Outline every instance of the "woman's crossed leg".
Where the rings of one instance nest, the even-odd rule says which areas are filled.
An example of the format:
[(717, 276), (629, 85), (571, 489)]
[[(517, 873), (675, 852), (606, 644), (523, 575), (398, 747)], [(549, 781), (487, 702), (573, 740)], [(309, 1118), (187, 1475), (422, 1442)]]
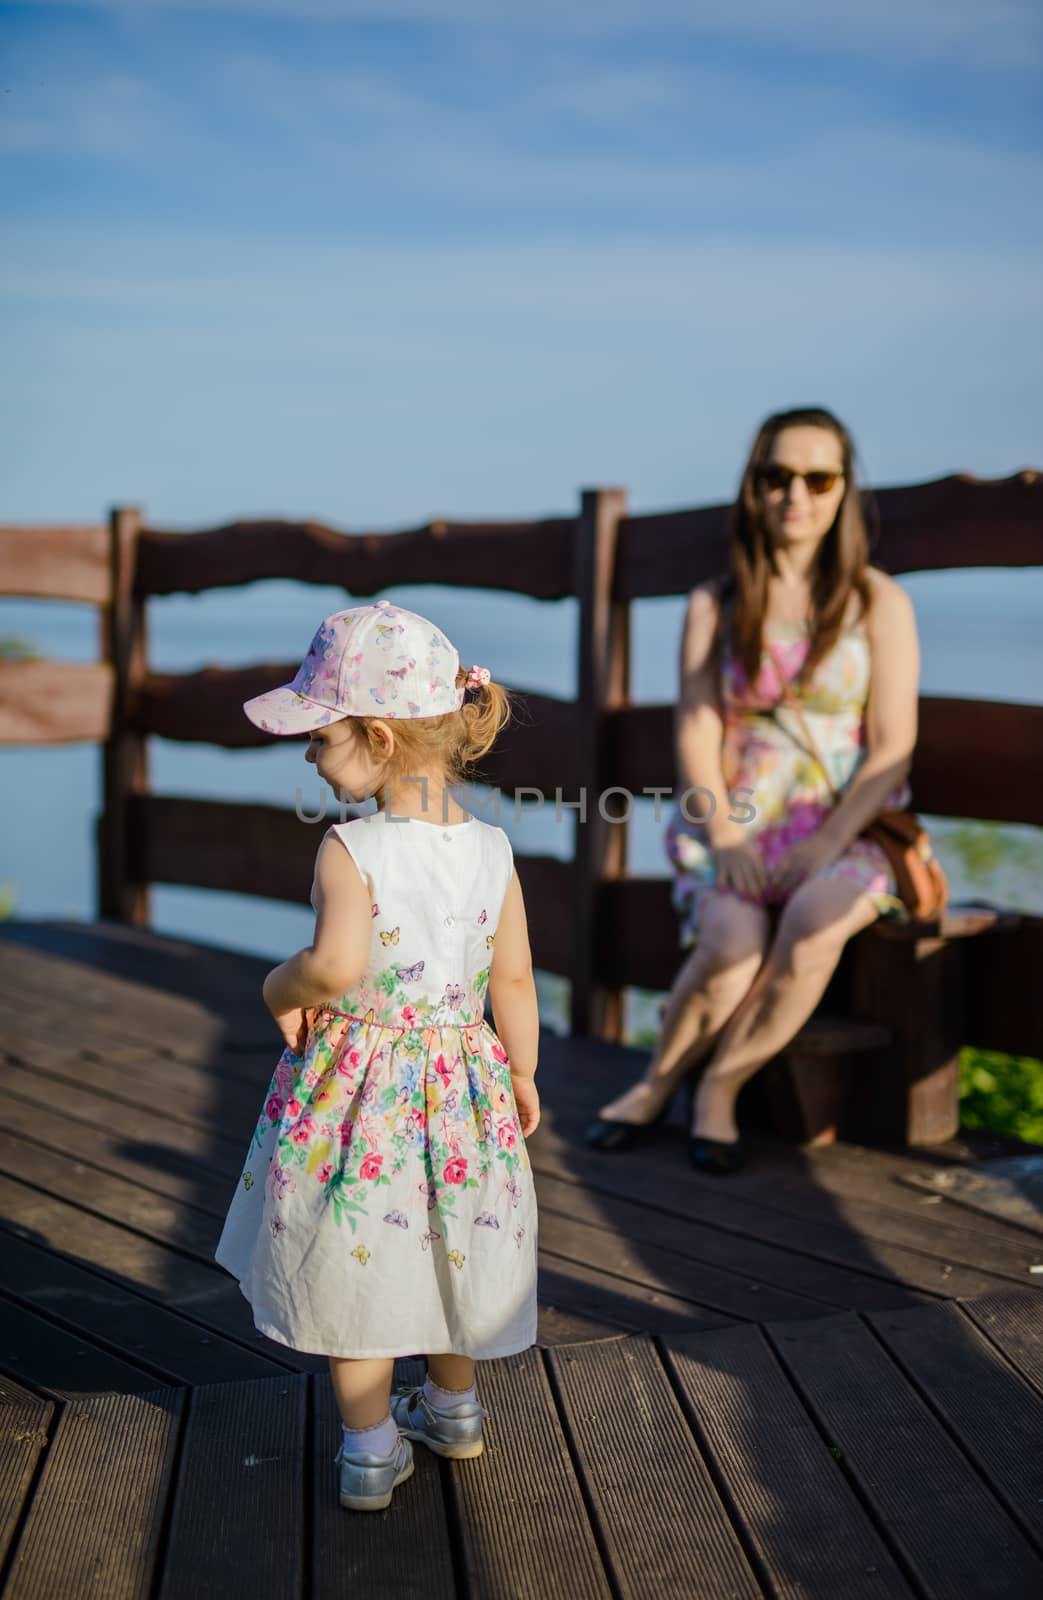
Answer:
[(692, 1134), (730, 1142), (738, 1137), (734, 1114), (736, 1099), (743, 1084), (789, 1043), (818, 1005), (848, 939), (875, 920), (879, 912), (859, 886), (839, 878), (816, 875), (795, 889), (784, 905), (768, 956), (752, 985), (714, 1041), (712, 1054), (700, 1079), (693, 1112)]
[(606, 1120), (643, 1124), (652, 1120), (696, 1063), (713, 1047), (718, 1034), (751, 987), (762, 964), (770, 935), (770, 912), (727, 893), (709, 891), (700, 904), (698, 942), (680, 970), (668, 997), (661, 1032), (652, 1058), (641, 1080), (598, 1112)]

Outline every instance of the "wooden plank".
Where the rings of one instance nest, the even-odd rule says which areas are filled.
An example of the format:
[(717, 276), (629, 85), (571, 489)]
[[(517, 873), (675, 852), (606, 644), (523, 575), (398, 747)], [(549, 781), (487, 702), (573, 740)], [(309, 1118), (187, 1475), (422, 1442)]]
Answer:
[[(661, 1333), (717, 1326), (734, 1320), (721, 1311), (708, 1309), (674, 1295), (639, 1284), (613, 1273), (591, 1267), (573, 1258), (539, 1250), (539, 1307), (556, 1314), (564, 1312), (600, 1325), (609, 1332)], [(540, 1343), (545, 1346), (562, 1342), (545, 1334), (541, 1325)]]
[[(513, 1358), (480, 1364), (479, 1395), (491, 1414), (484, 1424), (485, 1448), (481, 1462), (450, 1463), (448, 1473), (460, 1534), (462, 1567), (467, 1593), (483, 1600), (543, 1600), (550, 1595), (567, 1594), (570, 1600), (609, 1600), (612, 1591), (601, 1561), (539, 1352), (533, 1348)], [(524, 1508), (523, 1514), (504, 1515), (504, 1507)]]
[(250, 1600), (265, 1593), (291, 1600), (303, 1594), (304, 1458), (308, 1379), (304, 1374), (285, 1374), (265, 1380), (201, 1385), (192, 1391), (183, 1430), (169, 1534), (157, 1593), (160, 1600)]
[(915, 1586), (929, 1600), (963, 1600), (986, 1589), (990, 1596), (1022, 1600), (1043, 1585), (1043, 1566), (1021, 1532), (924, 1402), (859, 1319), (845, 1313), (810, 1323), (768, 1325), (767, 1335), (812, 1409), (831, 1448), (837, 1448), (843, 1466)]
[[(263, 748), (273, 745), (272, 735), (255, 726), (243, 712), (243, 702), (292, 681), (298, 669), (298, 661), (230, 668), (210, 667), (186, 674), (147, 673), (134, 695), (132, 722), (139, 731), (174, 741), (203, 742), (229, 748)], [(510, 697), (512, 718), (499, 737), (495, 750), (482, 759), (477, 770), (508, 795), (517, 787), (540, 789), (551, 798), (558, 787), (571, 795), (579, 784), (576, 754), (577, 705), (573, 701), (504, 686)], [(337, 821), (337, 807), (330, 797), (330, 821)], [(295, 741), (303, 754), (307, 736), (301, 736)]]
[[(757, 1320), (770, 1316), (815, 1317), (826, 1309), (821, 1301), (754, 1279), (746, 1270), (715, 1265), (712, 1258), (722, 1253), (715, 1240), (707, 1244), (703, 1256), (696, 1260), (644, 1241), (639, 1242), (619, 1229), (590, 1225), (541, 1205), (539, 1225), (540, 1248), (561, 1260), (592, 1267), (657, 1293), (667, 1294), (700, 1309), (742, 1319)], [(576, 1191), (576, 1205), (580, 1205), (580, 1191)]]
[(135, 1182), (114, 1175), (88, 1161), (67, 1159), (63, 1164), (40, 1159), (52, 1147), (15, 1135), (4, 1128), (0, 1130), (0, 1169), (10, 1176), (46, 1189), (49, 1181), (66, 1194), (73, 1193), (77, 1203), (117, 1222), (129, 1221), (136, 1230), (204, 1260), (211, 1259), (221, 1231), (213, 1209), (182, 1200), (178, 1203)]
[[(139, 1384), (108, 1384), (104, 1387), (154, 1388), (162, 1382), (180, 1385), (272, 1375), (286, 1370), (280, 1363), (225, 1337), (216, 1329), (185, 1318), (174, 1308), (161, 1306), (104, 1276), (6, 1230), (1, 1235), (5, 1285), (21, 1302), (61, 1321), (79, 1343), (86, 1339), (122, 1352), (146, 1375)], [(35, 1353), (27, 1341), (21, 1347), (35, 1360)]]
[[(918, 702), (918, 732), (910, 781), (917, 811), (949, 817), (968, 817), (1042, 825), (1043, 809), (1043, 706), (947, 697), (921, 696)], [(621, 785), (637, 797), (656, 787), (679, 795), (673, 741), (674, 704), (620, 706), (606, 719), (604, 782)], [(689, 802), (692, 815), (704, 814), (705, 802)], [(973, 747), (982, 759), (967, 763), (966, 749)], [(718, 798), (718, 807), (727, 806), (727, 795)]]
[[(892, 573), (980, 566), (1038, 566), (1043, 508), (1043, 478), (1031, 468), (1001, 479), (981, 479), (963, 473), (924, 483), (870, 491), (879, 515), (879, 535), (873, 551), (873, 563)], [(693, 585), (727, 569), (729, 504), (722, 504), (664, 513), (632, 515), (622, 523), (614, 592), (622, 599), (686, 593)]]
[[(184, 1176), (198, 1176), (198, 1165), (205, 1161), (208, 1172), (235, 1181), (242, 1170), (243, 1139), (225, 1139), (219, 1147), (213, 1134), (201, 1126), (171, 1120), (146, 1107), (126, 1106), (71, 1076), (62, 1085), (62, 1118), (69, 1120), (69, 1139), (85, 1126), (123, 1136), (113, 1147), (124, 1152), (132, 1147), (125, 1143), (133, 1140), (142, 1164), (152, 1162), (152, 1180), (161, 1187), (167, 1163)], [(40, 1072), (0, 1060), (0, 1087), (10, 1099), (16, 1121), (35, 1107), (35, 1117), (40, 1117)], [(26, 1134), (27, 1128), (19, 1123), (19, 1130)]]
[[(582, 1148), (582, 1134), (591, 1114), (566, 1080), (554, 1087), (554, 1108), (529, 1144), (535, 1170), (584, 1184), (590, 1190), (638, 1200), (695, 1221), (786, 1248), (881, 1279), (894, 1281), (945, 1298), (983, 1293), (1007, 1277), (1022, 1286), (1036, 1257), (1035, 1241), (1026, 1236), (999, 1243), (931, 1213), (920, 1217), (897, 1210), (883, 1212), (875, 1204), (849, 1200), (841, 1206), (798, 1185), (783, 1190), (774, 1174), (759, 1174), (755, 1163), (726, 1182), (698, 1174), (688, 1166), (681, 1130), (666, 1126), (648, 1146), (608, 1155)], [(607, 1099), (615, 1090), (608, 1072), (604, 1073), (600, 1091)]]
[(664, 1339), (664, 1360), (683, 1398), (688, 1420), (727, 1497), (730, 1508), (760, 1569), (769, 1576), (770, 1593), (784, 1600), (887, 1600), (912, 1593), (893, 1557), (843, 1475), (758, 1329), (747, 1326)]
[(624, 1337), (631, 1329), (624, 1329), (614, 1324), (596, 1321), (588, 1314), (589, 1308), (586, 1298), (581, 1295), (580, 1300), (583, 1309), (574, 1313), (544, 1303), (545, 1287), (541, 1280), (536, 1344), (540, 1348)]
[(821, 1214), (823, 1194), (830, 1197), (829, 1204), (842, 1214), (847, 1201), (864, 1201), (885, 1212), (895, 1210), (911, 1217), (937, 1217), (960, 1228), (964, 1234), (980, 1235), (983, 1253), (994, 1239), (1008, 1246), (1023, 1247), (1025, 1242), (1023, 1230), (994, 1216), (975, 1213), (951, 1205), (944, 1196), (912, 1190), (906, 1177), (923, 1169), (924, 1157), (920, 1152), (880, 1151), (847, 1142), (838, 1142), (830, 1146), (794, 1152), (758, 1148), (757, 1167), (766, 1180), (769, 1172), (785, 1192), (788, 1209), (806, 1208), (806, 1214)]
[(40, 1600), (44, 1596), (76, 1595), (77, 1600), (137, 1600), (150, 1593), (185, 1391), (172, 1389), (141, 1395), (103, 1395), (70, 1402), (59, 1419), (4, 1591), (5, 1600)]
[[(341, 1422), (328, 1372), (312, 1379), (314, 1421), (308, 1481), (312, 1514), (306, 1536), (311, 1538), (311, 1594), (314, 1600), (342, 1600), (346, 1594), (373, 1600), (415, 1600), (421, 1592), (426, 1600), (455, 1600), (458, 1592), (454, 1576), (453, 1536), (448, 1523), (445, 1482), (438, 1459), (422, 1445), (414, 1442), (414, 1474), (394, 1492), (390, 1507), (382, 1514), (357, 1514), (340, 1507), (338, 1496), (338, 1469), (333, 1462), (341, 1441)], [(395, 1362), (394, 1387), (413, 1386), (423, 1381), (423, 1363), (411, 1359)], [(257, 1598), (269, 1591), (253, 1591)]]
[[(215, 1017), (223, 1021), (230, 1004), (236, 1024), (239, 1020), (243, 992), (250, 989), (254, 995), (269, 965), (263, 958), (196, 940), (170, 936), (113, 922), (12, 921), (0, 925), (0, 946), (4, 959), (0, 971), (8, 971), (15, 960), (28, 981), (50, 983), (58, 997), (74, 994), (86, 1003), (113, 995), (119, 1001), (139, 1002), (157, 1017), (165, 1013), (176, 1033), (200, 1023), (212, 1027)], [(163, 1042), (176, 1050), (177, 1038)]]
[(13, 596), (79, 601), (104, 606), (109, 602), (108, 529), (98, 525), (7, 525), (0, 527), (0, 593)]
[[(161, 1380), (131, 1359), (124, 1359), (99, 1345), (91, 1338), (59, 1324), (3, 1293), (0, 1297), (0, 1370), (56, 1398), (111, 1389), (126, 1392), (149, 1392), (161, 1386)], [(5, 1238), (5, 1289), (8, 1284)]]
[(33, 745), (105, 740), (110, 732), (113, 691), (113, 669), (106, 663), (82, 664), (48, 660), (20, 660), (14, 658), (0, 661), (0, 744)]
[(55, 1403), (26, 1389), (14, 1379), (0, 1374), (0, 1571), (5, 1565), (23, 1509), (27, 1503), (40, 1459), (47, 1445), (55, 1411)]
[(547, 1357), (557, 1396), (601, 1544), (620, 1600), (645, 1600), (653, 1593), (662, 1600), (717, 1600), (725, 1593), (733, 1600), (752, 1600), (762, 1592), (650, 1341), (637, 1339), (551, 1351)]
[(145, 529), (136, 592), (151, 595), (203, 591), (271, 578), (292, 578), (297, 582), (340, 585), (353, 597), (370, 596), (403, 581), (517, 592), (539, 599), (560, 599), (572, 594), (575, 517), (553, 517), (533, 521), (464, 523), (439, 520), (403, 532), (349, 534), (318, 523), (269, 520), (243, 521), (191, 533)]
[(956, 1305), (951, 1303), (869, 1315), (866, 1320), (947, 1426), (1032, 1543), (1043, 1551), (1043, 1401), (1015, 1372)]
[(134, 873), (129, 803), (132, 797), (143, 794), (148, 788), (147, 740), (131, 723), (132, 698), (147, 669), (146, 619), (144, 603), (135, 591), (142, 515), (138, 507), (115, 508), (110, 515), (110, 579), (111, 603), (103, 618), (102, 636), (104, 659), (113, 672), (111, 724), (102, 752), (102, 809), (97, 831), (97, 908), (99, 917), (111, 917), (138, 926), (148, 925), (150, 904), (147, 883)]
[(583, 807), (579, 812), (575, 839), (570, 1014), (571, 1032), (619, 1040), (622, 1030), (622, 995), (620, 989), (597, 981), (594, 929), (604, 880), (619, 878), (625, 873), (627, 827), (613, 818), (627, 814), (620, 796), (607, 793), (602, 754), (608, 715), (626, 700), (629, 689), (629, 619), (627, 606), (613, 597), (612, 584), (620, 521), (627, 508), (624, 489), (591, 489), (583, 491), (577, 532), (575, 589), (579, 601), (577, 759)]
[[(742, 1237), (662, 1209), (651, 1195), (647, 1205), (624, 1199), (607, 1188), (564, 1180), (543, 1169), (537, 1157), (536, 1168), (542, 1239), (547, 1219), (556, 1214), (602, 1229), (610, 1238), (622, 1241), (622, 1249), (643, 1263), (650, 1246), (656, 1259), (666, 1261), (668, 1252), (677, 1258), (670, 1275), (675, 1293), (697, 1295), (699, 1302), (727, 1310), (731, 1316), (762, 1321), (775, 1314), (768, 1308), (778, 1294), (805, 1300), (803, 1315), (816, 1316), (834, 1309), (879, 1306), (882, 1298), (895, 1305), (920, 1303), (923, 1297), (900, 1287), (881, 1286), (880, 1280), (750, 1237)], [(587, 1172), (596, 1180), (605, 1170), (593, 1168), (593, 1156)], [(621, 1252), (615, 1258), (622, 1266), (628, 1255)]]
[[(129, 1064), (111, 1063), (100, 1050), (100, 1059), (87, 1059), (71, 1050), (51, 1049), (32, 1039), (25, 1039), (17, 1056), (23, 1067), (6, 1065), (0, 1076), (15, 1089), (15, 1074), (44, 1075), (65, 1093), (76, 1094), (83, 1109), (87, 1082), (104, 1104), (113, 1104), (113, 1116), (120, 1122), (163, 1105), (171, 1124), (171, 1136), (186, 1146), (194, 1141), (190, 1130), (213, 1131), (203, 1141), (210, 1149), (226, 1151), (225, 1158), (216, 1162), (217, 1171), (226, 1173), (233, 1188), (242, 1166), (229, 1173), (229, 1162), (236, 1163), (248, 1144), (275, 1062), (274, 1058), (258, 1071), (252, 1083), (238, 1078), (215, 1079), (207, 1062), (191, 1063), (147, 1058)], [(95, 1113), (79, 1121), (98, 1121)]]
[[(200, 1339), (211, 1336), (214, 1328), (244, 1346), (244, 1360), (260, 1351), (274, 1364), (294, 1370), (315, 1370), (317, 1358), (271, 1342), (254, 1328), (249, 1307), (234, 1279), (215, 1264), (212, 1268), (181, 1253), (174, 1242), (158, 1242), (125, 1223), (128, 1185), (122, 1185), (119, 1197), (110, 1194), (109, 1202), (119, 1221), (93, 1210), (89, 1211), (8, 1176), (0, 1175), (0, 1210), (8, 1230), (82, 1262), (164, 1308), (175, 1305), (198, 1326)], [(117, 1181), (98, 1175), (103, 1185), (112, 1186)]]
[[(8, 1132), (37, 1143), (69, 1163), (81, 1159), (174, 1200), (223, 1216), (228, 1206), (221, 1201), (237, 1184), (249, 1132), (245, 1132), (238, 1155), (228, 1141), (223, 1149), (212, 1150), (212, 1141), (203, 1128), (164, 1122), (162, 1118), (107, 1099), (70, 1084), (62, 1089), (63, 1117), (46, 1131), (42, 1128), (38, 1086), (36, 1098), (17, 1093), (16, 1068), (0, 1068), (0, 1077), (10, 1098), (5, 1123)], [(201, 1162), (206, 1164), (206, 1182), (200, 1183)], [(23, 1087), (28, 1088), (29, 1071), (22, 1070)], [(89, 1112), (89, 1116), (78, 1115), (75, 1107)]]
[(961, 1300), (960, 1307), (988, 1337), (1027, 1381), (1043, 1395), (1043, 1300), (1037, 1295), (1005, 1287), (983, 1295)]
[(135, 842), (132, 869), (142, 881), (183, 884), (288, 901), (304, 906), (308, 905), (316, 855), (326, 827), (307, 823), (283, 807), (141, 794), (133, 796), (128, 808), (130, 834)]

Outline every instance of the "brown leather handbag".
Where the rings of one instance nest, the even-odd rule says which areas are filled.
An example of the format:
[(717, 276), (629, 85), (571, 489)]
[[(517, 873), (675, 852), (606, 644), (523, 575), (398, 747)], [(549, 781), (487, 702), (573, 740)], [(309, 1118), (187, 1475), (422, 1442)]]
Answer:
[[(857, 836), (872, 840), (883, 849), (895, 878), (898, 895), (912, 918), (917, 921), (934, 921), (942, 918), (948, 903), (949, 888), (945, 873), (933, 850), (926, 828), (911, 809), (885, 808)], [(810, 752), (819, 763), (836, 804), (840, 795), (819, 752), (798, 700), (792, 692), (781, 663), (771, 643), (765, 639), (765, 645), (775, 664), (786, 702), (792, 706), (799, 720)]]

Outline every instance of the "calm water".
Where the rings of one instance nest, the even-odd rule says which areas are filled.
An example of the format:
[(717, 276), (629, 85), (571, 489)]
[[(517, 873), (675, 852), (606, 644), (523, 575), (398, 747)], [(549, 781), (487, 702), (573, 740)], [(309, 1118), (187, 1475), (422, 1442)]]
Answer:
[[(901, 580), (916, 605), (922, 656), (921, 693), (1043, 704), (1043, 653), (1039, 620), (1043, 613), (1043, 570), (984, 570), (908, 575)], [(92, 745), (0, 749), (0, 884), (21, 917), (91, 917), (94, 903), (93, 821), (100, 803), (100, 754)], [(150, 663), (158, 671), (300, 659), (321, 616), (350, 603), (344, 592), (279, 581), (196, 597), (175, 596), (150, 603)], [(476, 661), (511, 686), (570, 697), (575, 695), (575, 602), (546, 602), (427, 586), (387, 590), (388, 598), (433, 617), (451, 635), (465, 665)], [(306, 811), (318, 808), (319, 782), (303, 761), (303, 745), (234, 752), (154, 739), (150, 741), (152, 785), (157, 792), (294, 805), (298, 784)], [(159, 886), (153, 891), (154, 923), (159, 930), (281, 958), (311, 938), (309, 910), (237, 895)], [(931, 828), (957, 897), (982, 896), (1026, 909), (1043, 911), (1043, 833), (1032, 828), (972, 829), (939, 818)], [(0, 637), (22, 637), (44, 656), (80, 661), (97, 659), (97, 620), (88, 606), (0, 600)], [(634, 699), (645, 702), (672, 700), (675, 693), (678, 640), (684, 601), (644, 600), (634, 608)], [(574, 844), (570, 814), (555, 822), (553, 805), (516, 819), (512, 802), (504, 798), (499, 819), (517, 849), (568, 857)], [(631, 833), (631, 870), (656, 876), (666, 871), (652, 802), (639, 802)]]

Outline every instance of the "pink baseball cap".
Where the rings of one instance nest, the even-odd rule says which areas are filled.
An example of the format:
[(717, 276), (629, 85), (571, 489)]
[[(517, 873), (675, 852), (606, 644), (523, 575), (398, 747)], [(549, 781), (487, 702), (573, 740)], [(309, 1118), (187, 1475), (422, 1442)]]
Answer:
[(243, 710), (253, 723), (272, 734), (294, 735), (312, 731), (342, 717), (418, 718), (455, 712), (463, 704), (466, 688), (490, 681), (487, 668), (472, 666), (467, 683), (458, 688), (455, 681), (460, 665), (458, 653), (443, 632), (427, 619), (381, 600), (332, 614), (323, 620), (292, 683), (266, 692), (244, 703)]

